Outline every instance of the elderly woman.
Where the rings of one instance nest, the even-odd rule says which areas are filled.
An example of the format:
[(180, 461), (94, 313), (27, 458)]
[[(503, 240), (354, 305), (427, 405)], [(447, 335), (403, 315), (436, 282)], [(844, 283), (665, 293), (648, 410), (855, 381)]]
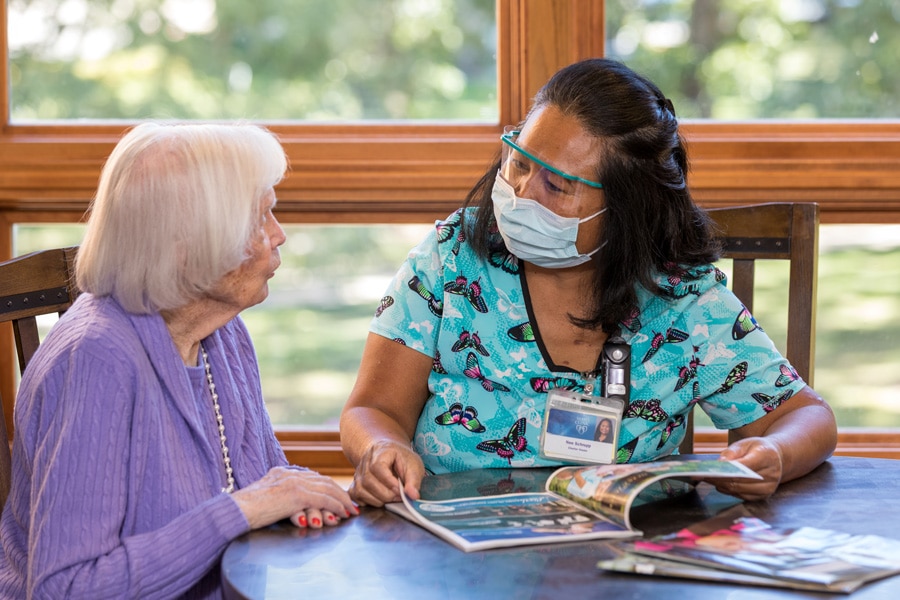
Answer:
[[(686, 415), (697, 403), (719, 428), (729, 429), (731, 445), (720, 456), (739, 461), (763, 476), (759, 481), (730, 480), (716, 485), (745, 499), (765, 498), (782, 482), (807, 473), (830, 455), (837, 441), (833, 411), (796, 373), (724, 283), (724, 275), (711, 264), (720, 256), (707, 214), (694, 204), (686, 183), (687, 157), (672, 104), (654, 84), (616, 61), (591, 59), (563, 68), (539, 91), (525, 122), (501, 136), (501, 155), (471, 191), (464, 207), (445, 220), (409, 255), (375, 313), (356, 384), (341, 416), (341, 437), (344, 451), (357, 468), (350, 496), (372, 506), (398, 499), (399, 485), (416, 498), (422, 475), (475, 468), (549, 466), (567, 462), (548, 452), (549, 435), (541, 435), (549, 399), (574, 393), (594, 404), (603, 389), (628, 401), (619, 407), (606, 403), (615, 423), (616, 452), (603, 462), (644, 462), (674, 453), (685, 432)], [(630, 361), (630, 379), (622, 372), (604, 382), (602, 357), (608, 342)]]
[(12, 489), (0, 523), (0, 596), (7, 598), (159, 598), (220, 596), (219, 560), (227, 544), (241, 534), (289, 517), (300, 527), (330, 525), (359, 512), (345, 491), (329, 478), (287, 464), (265, 410), (253, 346), (238, 313), (266, 299), (268, 282), (281, 262), (278, 249), (286, 236), (272, 213), (276, 200), (273, 188), (286, 172), (286, 156), (273, 135), (256, 126), (141, 124), (122, 138), (105, 165), (77, 262), (77, 284), (84, 293), (52, 329), (23, 376), (16, 404)]

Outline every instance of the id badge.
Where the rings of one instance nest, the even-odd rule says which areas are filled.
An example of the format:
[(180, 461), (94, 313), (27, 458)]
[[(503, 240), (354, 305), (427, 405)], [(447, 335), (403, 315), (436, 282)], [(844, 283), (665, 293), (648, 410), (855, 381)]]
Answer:
[(591, 396), (568, 390), (554, 389), (549, 392), (545, 412), (540, 445), (540, 453), (542, 457), (581, 463), (609, 464), (615, 462), (619, 433), (619, 427), (624, 411), (624, 401), (620, 399)]

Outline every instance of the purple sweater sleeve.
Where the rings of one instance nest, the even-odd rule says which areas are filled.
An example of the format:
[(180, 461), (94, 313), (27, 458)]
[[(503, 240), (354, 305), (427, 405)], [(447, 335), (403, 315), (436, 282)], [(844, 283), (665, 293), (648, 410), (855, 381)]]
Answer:
[[(222, 466), (217, 437), (206, 434), (212, 426), (211, 406), (197, 407), (181, 365), (143, 354), (145, 339), (104, 335), (105, 320), (87, 319), (95, 338), (117, 341), (97, 343), (63, 330), (49, 347), (61, 349), (55, 356), (47, 351), (31, 376), (23, 378), (17, 409), (13, 459), (14, 484), (0, 523), (0, 597), (140, 598), (219, 597), (218, 563), (227, 544), (250, 528), (234, 499), (220, 491)], [(223, 398), (241, 401), (225, 414), (238, 482), (243, 486), (257, 479), (272, 466), (286, 462), (273, 433), (260, 396), (255, 359), (243, 326), (238, 322), (211, 339), (218, 386), (224, 387)], [(149, 328), (161, 344), (171, 344), (163, 330)]]

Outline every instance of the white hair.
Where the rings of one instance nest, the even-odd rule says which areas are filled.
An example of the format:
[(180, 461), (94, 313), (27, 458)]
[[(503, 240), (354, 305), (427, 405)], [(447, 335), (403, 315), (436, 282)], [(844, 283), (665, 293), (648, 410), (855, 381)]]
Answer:
[(262, 196), (282, 179), (287, 169), (287, 158), (278, 140), (268, 130), (251, 124), (170, 124), (144, 123), (129, 131), (114, 148), (103, 169), (84, 238), (76, 257), (76, 278), (79, 289), (100, 296), (112, 296), (129, 312), (143, 314), (174, 309), (205, 295), (223, 275), (239, 266), (246, 258), (251, 236), (259, 229), (259, 204)]

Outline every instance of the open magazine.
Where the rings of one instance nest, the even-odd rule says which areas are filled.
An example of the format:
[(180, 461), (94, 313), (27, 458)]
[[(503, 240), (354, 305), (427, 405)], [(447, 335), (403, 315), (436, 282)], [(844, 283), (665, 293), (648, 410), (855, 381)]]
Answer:
[(387, 504), (386, 508), (422, 526), (466, 552), (491, 548), (557, 542), (570, 542), (601, 538), (622, 538), (640, 536), (641, 532), (632, 528), (629, 517), (630, 509), (642, 491), (655, 482), (672, 478), (760, 478), (756, 473), (737, 462), (696, 459), (692, 460), (671, 460), (647, 463), (563, 467), (552, 473), (546, 483), (544, 492), (511, 494), (438, 501), (412, 500), (403, 495), (403, 502)]
[(749, 516), (740, 516), (740, 510), (727, 512), (672, 534), (614, 545), (621, 555), (616, 558), (600, 561), (597, 566), (606, 570), (670, 577), (712, 580), (724, 582), (829, 592), (850, 593), (867, 582), (900, 573), (900, 541), (873, 535), (854, 535), (837, 531), (807, 527), (784, 529), (773, 528), (760, 519)]

